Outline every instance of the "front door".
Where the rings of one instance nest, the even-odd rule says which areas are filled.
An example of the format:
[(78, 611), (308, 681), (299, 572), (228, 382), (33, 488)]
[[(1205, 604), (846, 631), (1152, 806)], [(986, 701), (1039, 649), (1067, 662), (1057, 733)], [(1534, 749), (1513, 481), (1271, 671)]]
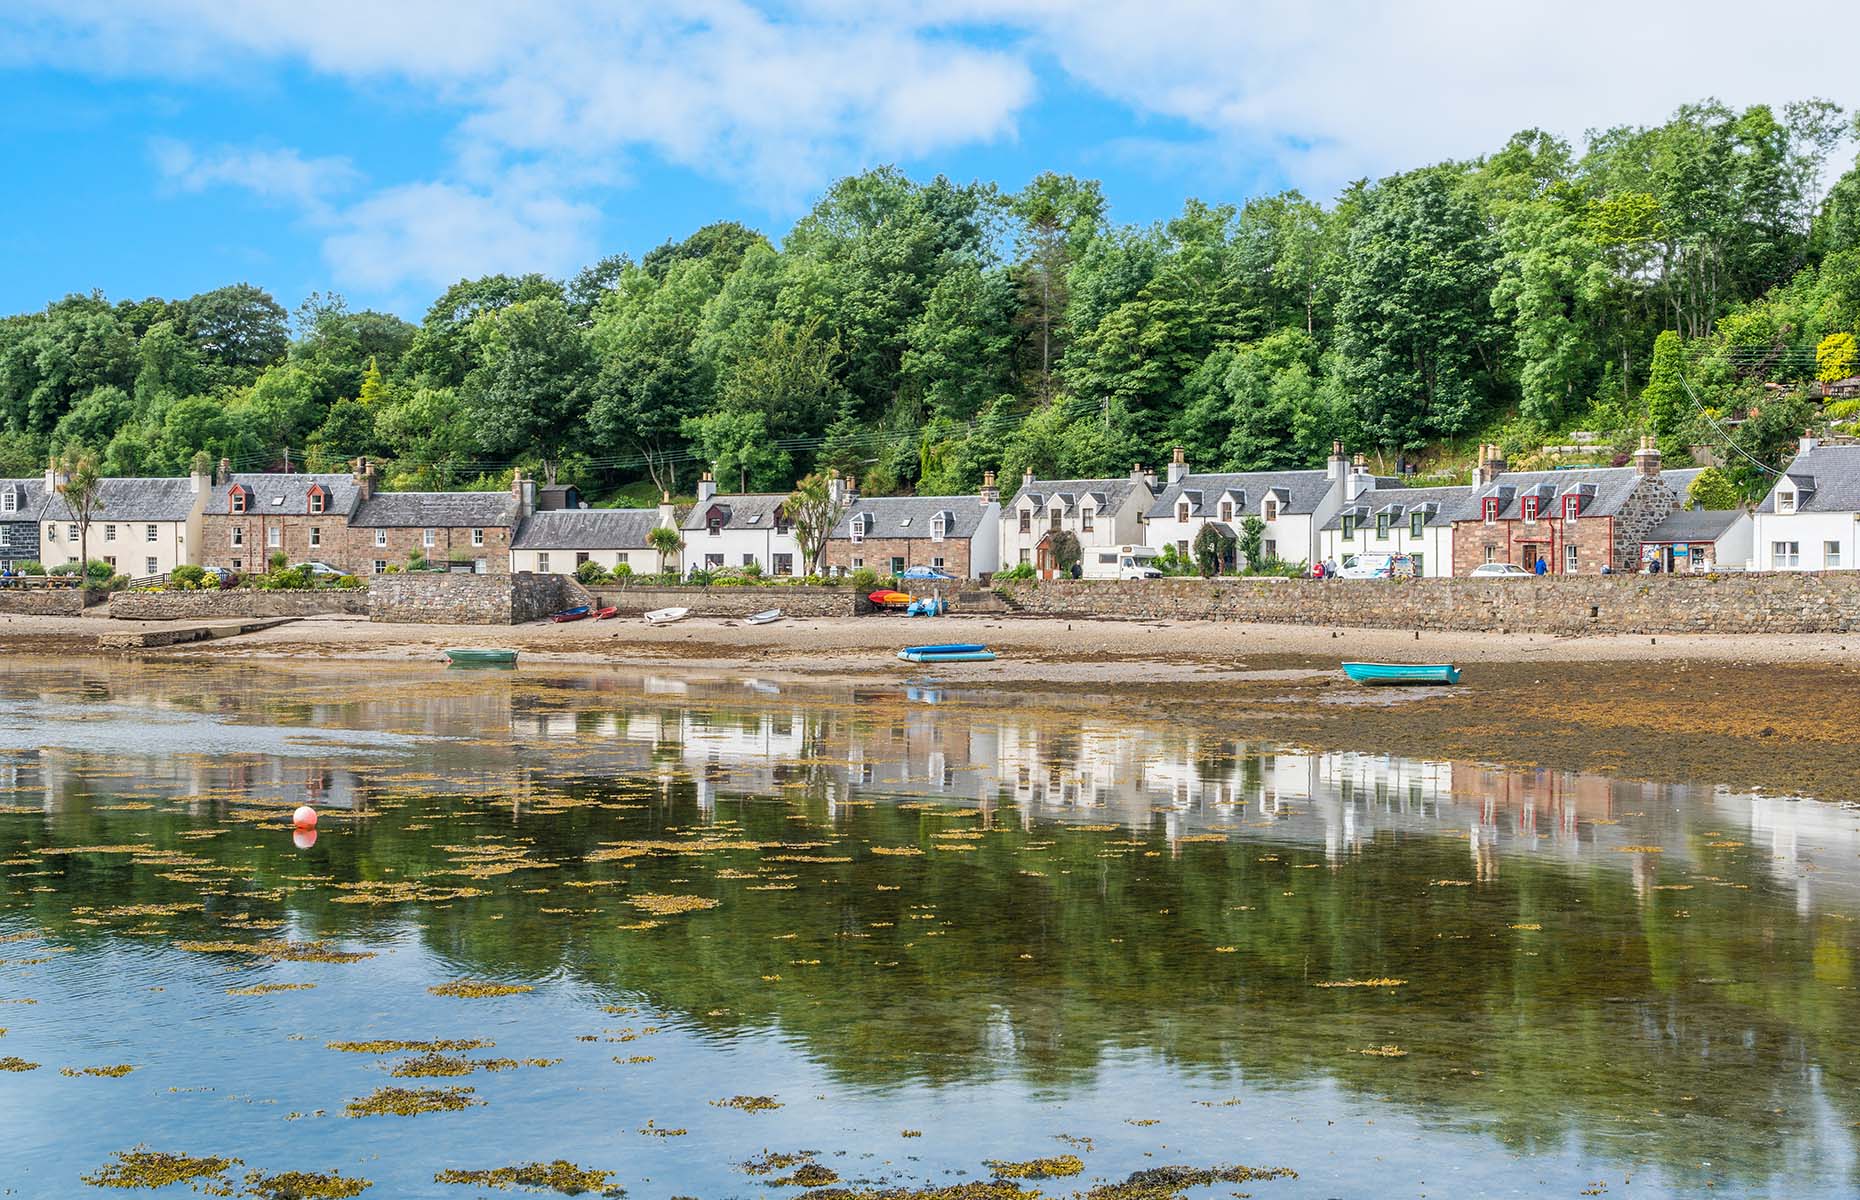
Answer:
[(1520, 562), (1525, 569), (1535, 573), (1538, 560), (1543, 559), (1546, 564), (1546, 573), (1555, 569), (1555, 564), (1551, 556), (1549, 543), (1524, 542), (1520, 544), (1522, 554)]

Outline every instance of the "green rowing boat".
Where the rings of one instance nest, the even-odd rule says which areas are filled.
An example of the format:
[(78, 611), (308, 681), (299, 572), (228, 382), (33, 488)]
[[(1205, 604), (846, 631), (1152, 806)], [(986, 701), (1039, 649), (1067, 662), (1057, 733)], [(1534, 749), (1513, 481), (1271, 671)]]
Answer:
[(445, 655), (453, 665), (513, 665), (517, 662), (518, 651), (502, 649), (452, 648), (444, 651)]

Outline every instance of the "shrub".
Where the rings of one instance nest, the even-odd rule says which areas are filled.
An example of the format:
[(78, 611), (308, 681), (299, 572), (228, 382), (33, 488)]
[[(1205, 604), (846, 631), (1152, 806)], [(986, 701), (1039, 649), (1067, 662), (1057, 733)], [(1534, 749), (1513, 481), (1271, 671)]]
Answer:
[(76, 564), (67, 562), (56, 565), (49, 570), (50, 575), (56, 577), (72, 576), (78, 574), (78, 568)]
[(1860, 415), (1860, 399), (1847, 399), (1832, 402), (1824, 406), (1823, 415), (1830, 419), (1845, 419)]
[(629, 564), (620, 562), (609, 574), (610, 579), (617, 581), (629, 579), (633, 576), (633, 570)]
[(607, 571), (598, 563), (590, 560), (578, 564), (574, 573), (577, 580), (584, 585), (594, 585), (604, 582), (607, 578)]
[(852, 570), (848, 577), (849, 581), (854, 587), (864, 590), (874, 589), (878, 582), (879, 577), (873, 569), (861, 566)]
[(694, 586), (708, 586), (714, 581), (714, 573), (711, 569), (700, 567), (693, 567), (689, 572), (685, 581)]
[(23, 574), (33, 576), (45, 576), (48, 572), (41, 562), (34, 560), (27, 560), (17, 565), (17, 569)]
[[(205, 585), (206, 571), (198, 565), (184, 564), (176, 568), (171, 574), (171, 585), (177, 589), (188, 590), (198, 590)], [(217, 586), (218, 581), (216, 577), (213, 586)]]
[(346, 574), (337, 578), (334, 587), (351, 590), (365, 587), (363, 580), (354, 574)]
[(762, 569), (759, 563), (751, 562), (743, 565), (740, 569), (740, 574), (745, 577), (752, 580), (761, 578), (763, 573)]
[(1035, 576), (1035, 570), (1031, 562), (1022, 562), (1002, 571), (997, 572), (992, 576), (993, 580), (1006, 582), (1032, 580)]
[(288, 556), (282, 551), (272, 552), (268, 559), (269, 569), (273, 572), (284, 571), (289, 565)]

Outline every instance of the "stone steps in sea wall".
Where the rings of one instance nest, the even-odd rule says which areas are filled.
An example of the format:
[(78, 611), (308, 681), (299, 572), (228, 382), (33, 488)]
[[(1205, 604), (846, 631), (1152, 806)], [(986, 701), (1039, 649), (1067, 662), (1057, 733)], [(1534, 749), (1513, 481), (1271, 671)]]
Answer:
[(1041, 581), (1004, 584), (999, 590), (1015, 614), (1034, 617), (1201, 620), (1454, 631), (1517, 631), (1575, 635), (1687, 633), (1815, 633), (1860, 631), (1860, 571), (1807, 573), (1788, 572), (1691, 576), (1555, 576), (1492, 579), (1332, 580), (1258, 578), (1171, 578), (1141, 581)]

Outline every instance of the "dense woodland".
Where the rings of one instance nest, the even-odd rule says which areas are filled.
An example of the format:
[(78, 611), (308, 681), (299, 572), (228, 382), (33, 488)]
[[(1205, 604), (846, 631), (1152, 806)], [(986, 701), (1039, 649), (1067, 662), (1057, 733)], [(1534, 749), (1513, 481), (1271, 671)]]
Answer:
[(50, 452), (89, 447), (110, 474), (182, 474), (200, 450), (244, 469), (331, 468), (368, 453), (396, 488), (500, 486), (509, 466), (535, 467), (613, 499), (689, 491), (701, 466), (715, 466), (726, 486), (786, 490), (800, 473), (829, 466), (858, 475), (866, 490), (971, 491), (987, 469), (1065, 476), (1117, 475), (1183, 444), (1197, 470), (1312, 466), (1335, 437), (1394, 463), (1439, 463), (1478, 440), (1498, 440), (1517, 457), (1579, 429), (1620, 447), (1647, 431), (1680, 459), (1697, 443), (1771, 463), (1817, 413), (1792, 385), (1853, 374), (1860, 321), (1860, 163), (1840, 174), (1829, 157), (1860, 133), (1860, 120), (1821, 100), (1736, 111), (1711, 101), (1684, 108), (1663, 125), (1591, 131), (1583, 153), (1543, 130), (1523, 131), (1488, 156), (1352, 184), (1328, 206), (1290, 191), (1234, 205), (1190, 200), (1172, 220), (1149, 226), (1114, 225), (1096, 182), (1047, 173), (1013, 194), (986, 183), (915, 182), (889, 167), (839, 180), (779, 242), (734, 222), (710, 224), (637, 260), (610, 256), (567, 280), (499, 275), (459, 282), (416, 324), (315, 294), (293, 312), (244, 283), (178, 301), (75, 295), (0, 323), (0, 474), (34, 474)]

